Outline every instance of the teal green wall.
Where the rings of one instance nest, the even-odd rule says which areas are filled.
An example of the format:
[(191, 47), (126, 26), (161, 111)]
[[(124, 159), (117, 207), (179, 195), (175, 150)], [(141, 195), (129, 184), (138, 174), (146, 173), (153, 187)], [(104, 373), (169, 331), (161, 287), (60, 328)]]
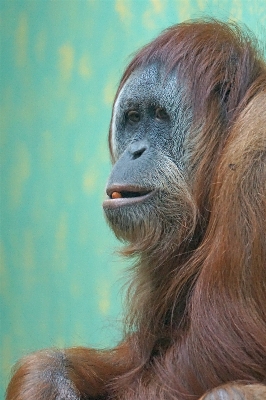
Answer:
[(265, 0), (105, 0), (1, 1), (1, 87), (0, 115), (1, 119), (1, 260), (1, 372), (0, 400), (14, 361), (26, 353), (42, 347), (81, 345), (104, 347), (114, 345), (120, 337), (122, 271), (125, 267), (113, 250), (119, 246), (105, 223), (101, 208), (105, 183), (110, 168), (107, 147), (107, 134), (112, 101), (119, 78), (130, 54), (169, 25), (190, 18), (207, 14), (225, 19), (232, 18), (246, 23), (263, 41), (266, 35), (266, 11)]

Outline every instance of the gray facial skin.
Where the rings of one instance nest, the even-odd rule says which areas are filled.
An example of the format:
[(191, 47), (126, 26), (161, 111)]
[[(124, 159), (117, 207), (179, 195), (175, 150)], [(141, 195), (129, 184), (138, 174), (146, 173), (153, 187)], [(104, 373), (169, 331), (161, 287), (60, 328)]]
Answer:
[[(178, 85), (176, 73), (166, 74), (164, 69), (156, 65), (152, 65), (142, 70), (136, 70), (130, 77), (120, 92), (114, 107), (114, 111), (112, 127), (112, 143), (113, 149), (116, 159), (120, 158), (122, 154), (125, 150), (131, 151), (132, 145), (136, 149), (145, 145), (152, 151), (161, 151), (180, 166), (183, 149), (183, 141), (191, 122), (191, 112), (185, 107), (184, 100), (184, 94), (181, 89), (181, 85)], [(126, 118), (126, 113), (131, 110), (139, 111), (140, 119), (139, 123), (129, 123)], [(164, 119), (156, 118), (155, 110), (161, 108), (166, 111), (168, 118)]]
[[(131, 241), (134, 240), (134, 231), (141, 229), (143, 235), (148, 234), (147, 227), (150, 220), (161, 221), (162, 230), (169, 229), (169, 223), (173, 224), (173, 215), (176, 222), (181, 221), (186, 205), (185, 195), (189, 198), (189, 189), (186, 180), (185, 162), (186, 152), (184, 147), (185, 139), (188, 134), (191, 125), (192, 115), (191, 111), (184, 101), (184, 92), (178, 81), (177, 74), (173, 73), (166, 75), (164, 69), (154, 64), (143, 69), (134, 71), (118, 95), (113, 111), (112, 134), (111, 142), (114, 155), (116, 161), (107, 184), (107, 193), (110, 198), (104, 202), (103, 206), (109, 223), (119, 238)], [(111, 199), (113, 191), (121, 194), (122, 198)]]

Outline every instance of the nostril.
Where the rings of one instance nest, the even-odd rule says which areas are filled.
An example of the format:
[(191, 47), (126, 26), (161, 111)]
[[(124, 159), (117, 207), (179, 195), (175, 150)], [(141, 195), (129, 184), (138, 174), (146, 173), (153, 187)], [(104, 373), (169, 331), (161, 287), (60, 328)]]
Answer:
[(142, 148), (137, 150), (133, 152), (132, 151), (133, 160), (137, 159), (138, 158), (145, 152), (146, 148), (147, 147), (142, 147)]

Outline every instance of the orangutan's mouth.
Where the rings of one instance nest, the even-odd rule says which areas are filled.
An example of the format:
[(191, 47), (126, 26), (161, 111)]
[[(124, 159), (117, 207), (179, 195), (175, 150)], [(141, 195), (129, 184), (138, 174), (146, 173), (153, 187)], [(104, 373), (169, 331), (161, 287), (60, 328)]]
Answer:
[(113, 208), (138, 203), (143, 201), (150, 197), (154, 192), (154, 190), (133, 186), (112, 185), (105, 190), (109, 198), (103, 202), (103, 208)]

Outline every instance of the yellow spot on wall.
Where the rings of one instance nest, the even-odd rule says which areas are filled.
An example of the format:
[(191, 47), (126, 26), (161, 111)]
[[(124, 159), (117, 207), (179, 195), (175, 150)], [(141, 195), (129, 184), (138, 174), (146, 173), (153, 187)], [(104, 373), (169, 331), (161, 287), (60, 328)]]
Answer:
[(231, 20), (236, 20), (234, 21), (239, 22), (242, 18), (242, 8), (243, 8), (241, 0), (232, 0), (231, 2), (230, 19)]
[[(178, 2), (178, 13), (179, 19), (180, 21), (184, 21), (190, 18), (191, 17), (191, 13), (193, 8), (191, 7), (190, 0), (184, 0), (186, 1), (182, 1), (181, 6)], [(198, 0), (198, 2), (202, 2), (205, 0)]]
[(99, 302), (99, 308), (102, 314), (107, 314), (109, 309), (110, 309), (110, 303), (109, 299), (102, 298)]
[(162, 0), (151, 0), (151, 1), (153, 8), (154, 12), (157, 14), (163, 13), (162, 12), (163, 10), (165, 5), (165, 1), (163, 4)]
[(59, 337), (55, 339), (55, 347), (59, 348), (63, 348), (67, 345), (66, 344), (65, 338), (61, 337)]
[(39, 62), (44, 61), (45, 57), (45, 53), (46, 49), (47, 41), (46, 35), (44, 31), (40, 31), (37, 35), (36, 37), (35, 48), (36, 57)]
[(165, 3), (164, 3), (160, 0), (150, 0), (150, 4), (151, 3), (148, 7), (148, 8), (143, 14), (142, 18), (143, 26), (147, 29), (151, 30), (156, 29), (156, 19), (157, 17), (162, 15), (164, 9)]
[(16, 61), (18, 66), (21, 67), (25, 66), (27, 63), (27, 58), (28, 36), (28, 24), (27, 20), (26, 13), (22, 13), (19, 18), (18, 24), (17, 28), (15, 32), (15, 41), (16, 57)]
[(65, 44), (59, 48), (59, 69), (61, 77), (65, 80), (69, 80), (71, 78), (74, 62), (74, 50), (72, 46), (68, 44)]
[(92, 70), (90, 61), (88, 55), (83, 55), (80, 60), (79, 63), (79, 73), (83, 79), (89, 79), (92, 75)]
[(115, 82), (116, 82), (114, 78), (110, 77), (108, 82), (106, 84), (104, 88), (104, 93), (103, 95), (104, 99), (104, 103), (108, 105), (112, 105), (115, 95), (116, 89)]
[(100, 282), (99, 282), (97, 290), (99, 298), (99, 300), (98, 304), (100, 312), (105, 315), (107, 314), (109, 310), (111, 305), (110, 300), (110, 286), (108, 282), (104, 281)]
[(30, 154), (25, 144), (21, 142), (22, 143), (17, 143), (14, 152), (14, 159), (12, 165), (10, 169), (9, 185), (10, 207), (14, 208), (18, 207), (21, 203), (23, 195), (25, 184), (30, 175)]
[[(199, 8), (199, 9), (203, 11), (206, 6), (207, 0), (197, 0), (197, 1)], [(193, 6), (192, 9), (193, 11)]]
[(132, 17), (132, 11), (131, 13), (129, 2), (126, 0), (116, 0), (115, 3), (115, 9), (123, 23), (127, 25), (129, 25), (131, 21)]
[(143, 26), (147, 29), (151, 30), (155, 29), (156, 25), (156, 24), (154, 20), (154, 15), (151, 9), (149, 9), (145, 11), (142, 18)]
[(84, 191), (88, 194), (90, 194), (95, 190), (97, 178), (95, 173), (91, 171), (89, 171), (85, 173), (83, 180), (83, 187)]

